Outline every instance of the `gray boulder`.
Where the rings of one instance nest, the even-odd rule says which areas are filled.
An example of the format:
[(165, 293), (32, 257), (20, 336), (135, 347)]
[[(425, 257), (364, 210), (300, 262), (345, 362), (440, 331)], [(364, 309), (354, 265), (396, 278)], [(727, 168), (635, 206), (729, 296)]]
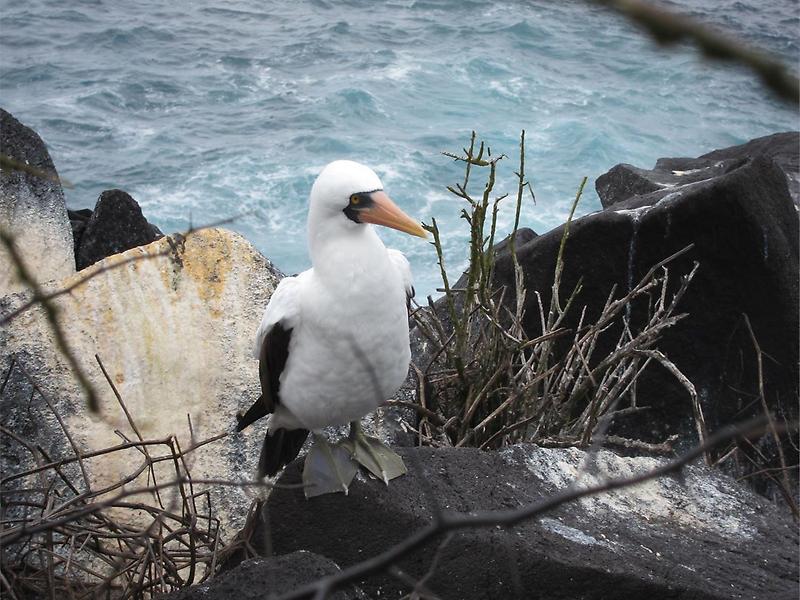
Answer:
[[(63, 193), (54, 165), (44, 143), (37, 133), (21, 123), (5, 110), (0, 109), (0, 153), (5, 157), (0, 169), (0, 227), (15, 236), (15, 244), (33, 277), (39, 282), (64, 278), (75, 272), (75, 263), (72, 234)], [(0, 295), (22, 290), (4, 246), (0, 246)]]
[[(797, 597), (798, 534), (789, 515), (719, 472), (695, 464), (682, 473), (555, 507), (539, 518), (505, 529), (495, 527), (457, 531), (445, 546), (441, 537), (404, 557), (395, 565), (416, 581), (426, 576), (425, 585), (441, 598), (639, 599), (643, 598), (706, 599), (738, 598), (787, 599)], [(648, 471), (663, 464), (663, 458), (625, 458), (603, 450), (587, 465), (587, 454), (577, 449), (546, 449), (531, 445), (517, 445), (498, 452), (445, 448), (410, 448), (401, 450), (410, 472), (386, 485), (359, 477), (347, 496), (333, 493), (306, 501), (300, 489), (275, 489), (267, 500), (250, 543), (255, 549), (270, 549), (278, 555), (304, 549), (330, 558), (344, 568), (372, 558), (430, 524), (436, 511), (508, 510), (538, 502), (573, 483), (590, 485), (611, 477), (624, 477)], [(410, 587), (383, 572), (361, 581), (361, 588), (372, 597), (399, 598), (410, 591)], [(300, 482), (299, 460), (288, 467), (280, 483)]]

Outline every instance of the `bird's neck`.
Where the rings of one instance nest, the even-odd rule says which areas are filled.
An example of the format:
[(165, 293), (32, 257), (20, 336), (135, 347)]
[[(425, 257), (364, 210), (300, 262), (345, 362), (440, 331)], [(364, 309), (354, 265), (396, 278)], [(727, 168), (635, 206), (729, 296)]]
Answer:
[(346, 285), (349, 280), (368, 277), (372, 274), (377, 274), (385, 270), (384, 262), (388, 261), (386, 248), (371, 225), (340, 224), (328, 218), (309, 225), (308, 236), (310, 257), (315, 274), (324, 280), (337, 282)]

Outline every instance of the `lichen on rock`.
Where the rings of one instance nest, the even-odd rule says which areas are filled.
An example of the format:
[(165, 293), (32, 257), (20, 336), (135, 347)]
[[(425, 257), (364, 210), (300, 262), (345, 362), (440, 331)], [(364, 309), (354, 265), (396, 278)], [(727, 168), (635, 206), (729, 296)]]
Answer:
[[(100, 395), (100, 414), (89, 414), (83, 394), (58, 349), (42, 307), (37, 304), (11, 321), (0, 333), (3, 377), (8, 372), (12, 356), (49, 396), (84, 452), (114, 446), (122, 441), (116, 430), (132, 440), (134, 433), (94, 357), (100, 356), (144, 439), (160, 439), (174, 435), (184, 449), (196, 441), (233, 430), (237, 410), (258, 396), (257, 369), (250, 355), (252, 337), (280, 274), (244, 237), (224, 229), (204, 229), (190, 233), (182, 244), (168, 237), (105, 259), (76, 275), (46, 285), (47, 292), (68, 287), (82, 277), (95, 273), (87, 282), (53, 301), (70, 348)], [(41, 398), (30, 399), (31, 387), (19, 368), (15, 368), (0, 404), (10, 427), (17, 431), (33, 430), (53, 456), (62, 457), (72, 453), (57, 424)], [(252, 479), (254, 466), (250, 458), (258, 455), (259, 435), (231, 435), (191, 453), (191, 470), (194, 478)], [(142, 458), (137, 449), (85, 461), (95, 487), (109, 485), (132, 471)], [(216, 486), (212, 491), (215, 512), (225, 527), (239, 527), (250, 502), (250, 492)], [(30, 298), (27, 292), (0, 299), (0, 311), (7, 313)], [(174, 478), (165, 465), (162, 481)], [(26, 461), (19, 448), (15, 460)], [(189, 434), (189, 416), (195, 436)]]

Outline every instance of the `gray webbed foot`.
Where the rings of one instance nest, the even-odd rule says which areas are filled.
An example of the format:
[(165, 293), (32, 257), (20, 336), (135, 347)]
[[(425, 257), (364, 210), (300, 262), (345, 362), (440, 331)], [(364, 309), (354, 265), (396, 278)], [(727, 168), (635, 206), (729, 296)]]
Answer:
[(314, 434), (314, 443), (305, 459), (303, 474), (304, 493), (307, 499), (328, 493), (342, 492), (347, 493), (358, 468), (351, 457), (351, 453), (340, 444), (330, 445), (322, 435)]
[(405, 474), (407, 470), (401, 457), (382, 442), (375, 437), (364, 435), (359, 421), (353, 421), (348, 439), (341, 442), (342, 447), (347, 448), (353, 460), (363, 466), (371, 473), (386, 484), (391, 480)]

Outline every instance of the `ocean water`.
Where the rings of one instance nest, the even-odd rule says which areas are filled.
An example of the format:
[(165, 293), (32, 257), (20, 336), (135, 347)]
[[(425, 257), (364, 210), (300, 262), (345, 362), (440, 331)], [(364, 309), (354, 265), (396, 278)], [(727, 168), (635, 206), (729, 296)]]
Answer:
[[(591, 178), (579, 213), (599, 209), (593, 179), (621, 161), (648, 168), (660, 156), (693, 156), (778, 131), (798, 128), (797, 108), (775, 99), (743, 68), (704, 62), (690, 46), (665, 51), (617, 14), (582, 1), (367, 0), (278, 2), (262, 0), (163, 2), (0, 0), (0, 104), (45, 138), (60, 174), (75, 185), (66, 192), (70, 208), (92, 207), (101, 191), (113, 187), (125, 189), (139, 201), (147, 217), (167, 232), (240, 215), (229, 227), (241, 232), (288, 274), (307, 268), (305, 225), (307, 194), (317, 172), (329, 161), (347, 157), (371, 165), (382, 177), (386, 190), (410, 214), (428, 223), (434, 216), (441, 225), (447, 260), (454, 272), (465, 263), (467, 237), (460, 202), (444, 189), (461, 178), (461, 170), (440, 153), (462, 149), (473, 129), (498, 153), (510, 155), (500, 168), (497, 191), (513, 191), (520, 130), (527, 130), (527, 167), (537, 200), (525, 202), (521, 223), (541, 233), (563, 222), (582, 175)], [(799, 61), (797, 0), (682, 0), (662, 3), (772, 52), (796, 67)], [(432, 293), (439, 284), (433, 248), (419, 239), (386, 230), (384, 240), (407, 253), (421, 294)], [(510, 201), (500, 216), (500, 234), (509, 231), (514, 216)]]

